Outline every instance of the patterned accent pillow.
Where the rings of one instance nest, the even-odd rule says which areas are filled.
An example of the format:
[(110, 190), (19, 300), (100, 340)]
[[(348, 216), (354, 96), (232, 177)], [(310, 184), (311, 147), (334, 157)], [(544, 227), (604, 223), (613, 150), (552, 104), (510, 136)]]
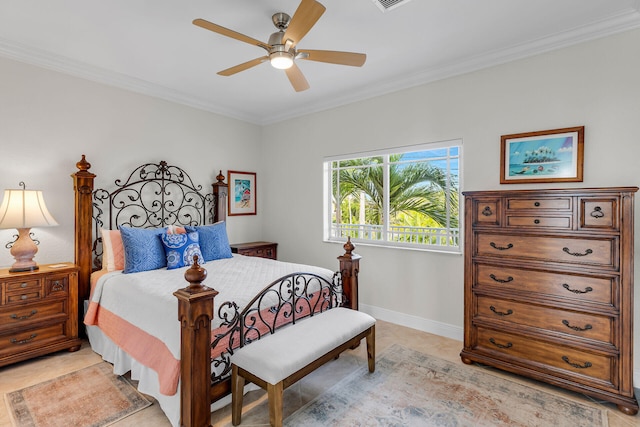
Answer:
[(198, 232), (194, 232), (182, 233), (177, 234), (163, 233), (161, 239), (164, 249), (166, 255), (167, 269), (173, 269), (182, 267), (192, 265), (194, 256), (198, 255), (199, 264), (205, 263), (199, 244), (199, 237)]
[(131, 273), (158, 269), (166, 266), (166, 258), (163, 246), (159, 236), (166, 232), (166, 228), (137, 228), (120, 226), (120, 230), (124, 248), (125, 260), (124, 273)]
[(201, 250), (205, 261), (210, 261), (219, 259), (230, 258), (233, 256), (231, 250), (226, 230), (226, 225), (224, 221), (221, 221), (212, 225), (196, 226), (189, 226), (185, 227), (187, 232), (196, 231), (199, 233)]
[(118, 230), (101, 229), (103, 251), (103, 255), (102, 259), (103, 269), (109, 272), (119, 270), (123, 270), (125, 265), (124, 258), (124, 251), (122, 239), (120, 231)]

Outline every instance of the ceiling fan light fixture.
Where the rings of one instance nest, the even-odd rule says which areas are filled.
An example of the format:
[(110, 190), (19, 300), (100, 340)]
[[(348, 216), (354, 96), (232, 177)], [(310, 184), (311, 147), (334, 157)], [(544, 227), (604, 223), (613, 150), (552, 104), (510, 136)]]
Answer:
[(277, 69), (288, 69), (292, 67), (293, 63), (293, 56), (291, 53), (283, 51), (276, 51), (269, 55), (271, 65)]

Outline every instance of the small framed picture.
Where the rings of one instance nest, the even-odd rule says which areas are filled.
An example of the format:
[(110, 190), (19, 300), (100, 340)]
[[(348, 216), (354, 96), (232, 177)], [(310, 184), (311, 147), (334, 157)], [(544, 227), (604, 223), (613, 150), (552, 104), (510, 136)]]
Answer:
[(577, 182), (583, 182), (584, 126), (508, 135), (502, 135), (501, 140), (501, 165), (500, 184), (528, 183)]
[(230, 193), (228, 200), (228, 216), (241, 215), (256, 215), (257, 211), (256, 194), (256, 173), (235, 171), (228, 171), (228, 182)]

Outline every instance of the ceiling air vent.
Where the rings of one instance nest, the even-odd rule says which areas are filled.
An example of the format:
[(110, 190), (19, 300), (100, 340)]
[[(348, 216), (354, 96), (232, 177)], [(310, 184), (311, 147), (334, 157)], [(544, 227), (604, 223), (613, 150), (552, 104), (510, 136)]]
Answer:
[(411, 0), (373, 0), (374, 3), (384, 12), (391, 10), (409, 2)]

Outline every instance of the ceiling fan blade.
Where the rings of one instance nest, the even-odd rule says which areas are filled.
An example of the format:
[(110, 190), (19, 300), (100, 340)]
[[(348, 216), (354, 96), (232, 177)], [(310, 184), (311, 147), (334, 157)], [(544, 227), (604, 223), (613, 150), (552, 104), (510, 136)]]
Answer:
[(321, 4), (314, 0), (302, 0), (294, 14), (286, 30), (282, 40), (285, 42), (290, 41), (291, 45), (290, 47), (294, 47), (308, 32), (315, 24), (325, 11), (327, 9)]
[(309, 89), (309, 84), (299, 68), (295, 63), (291, 67), (285, 70), (287, 76), (289, 80), (296, 92), (300, 92)]
[(202, 19), (195, 19), (192, 24), (214, 32), (249, 44), (258, 46), (268, 51), (272, 47), (268, 44), (253, 38), (229, 29)]
[(230, 76), (258, 65), (269, 60), (268, 56), (262, 56), (264, 57), (257, 58), (235, 66), (221, 71), (216, 74), (224, 76)]
[(330, 63), (342, 65), (355, 66), (360, 67), (365, 63), (367, 54), (337, 51), (317, 50), (302, 50), (298, 50), (298, 54), (302, 54), (297, 59), (302, 59), (320, 62)]

